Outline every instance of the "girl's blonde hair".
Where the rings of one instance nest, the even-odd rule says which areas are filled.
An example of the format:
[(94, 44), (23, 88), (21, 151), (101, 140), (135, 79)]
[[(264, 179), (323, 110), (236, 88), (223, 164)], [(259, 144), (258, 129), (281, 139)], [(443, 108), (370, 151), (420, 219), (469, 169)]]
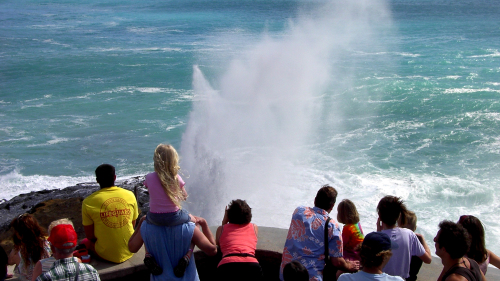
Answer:
[(181, 201), (185, 201), (186, 199), (180, 187), (177, 177), (178, 171), (180, 168), (178, 164), (179, 160), (179, 157), (174, 147), (168, 144), (159, 144), (156, 148), (154, 154), (154, 169), (158, 176), (165, 191), (165, 192), (175, 205), (181, 208)]
[(348, 199), (343, 199), (338, 206), (338, 210), (337, 219), (340, 223), (347, 224), (355, 224), (359, 222), (360, 221), (358, 212), (355, 205), (352, 201)]

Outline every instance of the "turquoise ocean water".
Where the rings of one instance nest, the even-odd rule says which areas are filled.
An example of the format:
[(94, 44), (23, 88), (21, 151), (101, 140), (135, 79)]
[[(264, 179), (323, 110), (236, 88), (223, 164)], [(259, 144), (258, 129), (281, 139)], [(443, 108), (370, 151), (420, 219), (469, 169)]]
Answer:
[(93, 179), (93, 171), (101, 162), (116, 165), (119, 178), (142, 175), (152, 170), (152, 153), (158, 143), (171, 143), (180, 151), (182, 172), (190, 197), (186, 206), (193, 214), (206, 216), (211, 224), (219, 223), (229, 199), (246, 198), (253, 209), (255, 223), (287, 228), (292, 210), (299, 204), (312, 205), (316, 189), (329, 182), (339, 190), (339, 199), (350, 198), (359, 208), (365, 233), (375, 229), (376, 203), (385, 194), (402, 196), (419, 217), (419, 229), (430, 244), (441, 219), (457, 220), (461, 214), (477, 215), (487, 230), (487, 248), (500, 253), (499, 194), (500, 170), (500, 2), (492, 0), (296, 1), (289, 0), (253, 1), (198, 0), (144, 1), (46, 1), (6, 0), (0, 3), (0, 198), (6, 199), (33, 190), (64, 187)]

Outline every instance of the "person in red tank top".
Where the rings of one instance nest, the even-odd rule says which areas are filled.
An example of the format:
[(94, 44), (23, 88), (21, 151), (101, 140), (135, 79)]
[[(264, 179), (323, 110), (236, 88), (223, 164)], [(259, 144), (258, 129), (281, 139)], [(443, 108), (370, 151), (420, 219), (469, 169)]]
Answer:
[(231, 201), (227, 208), (221, 226), (218, 227), (216, 234), (216, 244), (219, 246), (222, 253), (222, 259), (218, 265), (217, 272), (219, 280), (263, 280), (262, 270), (257, 259), (255, 258), (255, 254), (258, 238), (258, 227), (251, 222), (252, 215), (250, 206), (243, 200), (238, 199)]

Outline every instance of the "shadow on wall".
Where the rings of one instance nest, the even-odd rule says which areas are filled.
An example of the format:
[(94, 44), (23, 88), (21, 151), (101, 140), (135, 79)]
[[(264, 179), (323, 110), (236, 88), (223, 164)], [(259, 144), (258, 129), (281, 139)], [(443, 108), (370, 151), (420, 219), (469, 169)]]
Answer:
[[(273, 251), (263, 250), (257, 250), (255, 255), (259, 262), (262, 268), (265, 281), (279, 281), (279, 270), (281, 262), (282, 254)], [(197, 268), (199, 276), (201, 281), (217, 280), (216, 270), (217, 266), (220, 261), (222, 257), (220, 250), (217, 255), (212, 257), (207, 256), (206, 254), (200, 251), (194, 253)]]
[[(264, 281), (279, 281), (279, 270), (281, 262), (282, 254), (273, 251), (263, 250), (257, 250), (255, 255), (259, 262), (262, 268), (264, 276)], [(194, 255), (199, 276), (201, 281), (209, 281), (218, 279), (216, 273), (217, 266), (222, 257), (220, 250), (217, 255), (211, 257), (200, 251), (195, 251)], [(142, 269), (124, 277), (116, 278), (116, 280), (125, 281), (149, 280), (149, 273), (143, 266)]]

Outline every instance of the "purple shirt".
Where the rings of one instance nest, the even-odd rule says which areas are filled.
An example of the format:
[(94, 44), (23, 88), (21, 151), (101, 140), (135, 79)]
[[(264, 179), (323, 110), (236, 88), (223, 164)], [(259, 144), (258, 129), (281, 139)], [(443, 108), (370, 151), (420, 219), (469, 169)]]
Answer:
[[(287, 238), (283, 252), (282, 261), (280, 269), (280, 279), (283, 280), (283, 269), (286, 264), (294, 260), (298, 261), (308, 270), (310, 279), (311, 280), (323, 281), (322, 274), (325, 265), (324, 258), (324, 227), (328, 214), (325, 210), (315, 207), (312, 208), (303, 206), (298, 206), (293, 214)], [(332, 218), (329, 223), (328, 233), (329, 249), (329, 253), (330, 257), (343, 257), (341, 231), (339, 226)]]
[(392, 250), (392, 255), (389, 261), (383, 269), (383, 272), (393, 276), (399, 276), (403, 278), (408, 278), (409, 274), (410, 264), (412, 256), (421, 256), (426, 253), (424, 248), (418, 239), (418, 238), (411, 230), (397, 227), (392, 229), (383, 230), (380, 232), (386, 233), (391, 239), (395, 246)]

